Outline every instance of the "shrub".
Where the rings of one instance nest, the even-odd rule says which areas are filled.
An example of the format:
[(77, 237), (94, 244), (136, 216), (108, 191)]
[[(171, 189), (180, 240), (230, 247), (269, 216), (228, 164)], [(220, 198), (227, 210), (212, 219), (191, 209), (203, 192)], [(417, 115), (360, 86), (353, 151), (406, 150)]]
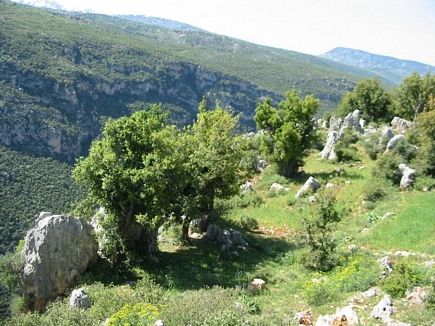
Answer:
[(247, 230), (255, 230), (259, 228), (259, 226), (258, 221), (254, 218), (247, 216), (242, 216), (240, 219), (240, 224), (242, 229)]
[(381, 284), (381, 289), (395, 298), (401, 298), (405, 297), (407, 291), (412, 289), (415, 286), (419, 286), (424, 285), (429, 283), (430, 279), (430, 275), (428, 275), (428, 269), (424, 269), (416, 264), (414, 261), (410, 261), (406, 259), (398, 262), (395, 266), (394, 270)]
[(329, 189), (321, 190), (318, 193), (317, 199), (311, 206), (311, 210), (308, 218), (303, 218), (303, 227), (307, 237), (307, 243), (310, 250), (303, 258), (304, 265), (309, 268), (320, 271), (327, 271), (331, 269), (335, 266), (336, 262), (335, 252), (336, 244), (335, 238), (332, 235), (334, 225), (341, 220), (341, 215), (336, 208), (336, 199), (333, 193)]
[(386, 183), (382, 181), (377, 179), (373, 179), (366, 183), (363, 189), (363, 196), (364, 200), (371, 202), (375, 202), (383, 199), (387, 194), (387, 189), (385, 184)]
[(336, 286), (331, 286), (330, 282), (323, 281), (315, 282), (309, 281), (304, 283), (302, 287), (302, 295), (304, 299), (306, 299), (309, 304), (315, 306), (319, 306), (335, 302), (337, 302), (339, 298), (339, 288)]
[(359, 161), (360, 157), (358, 151), (354, 145), (358, 140), (357, 136), (354, 132), (351, 127), (350, 127), (345, 130), (343, 137), (335, 144), (334, 149), (337, 158), (336, 159), (337, 162), (352, 162)]

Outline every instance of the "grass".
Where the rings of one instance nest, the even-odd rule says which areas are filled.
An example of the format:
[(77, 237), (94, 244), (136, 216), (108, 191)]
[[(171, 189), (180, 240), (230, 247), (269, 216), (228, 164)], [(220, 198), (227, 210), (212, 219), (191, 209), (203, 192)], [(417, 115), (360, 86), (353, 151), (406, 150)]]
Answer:
[[(257, 221), (258, 229), (243, 228), (243, 235), (249, 244), (247, 252), (239, 251), (239, 255), (220, 252), (220, 245), (203, 240), (194, 240), (188, 245), (182, 245), (178, 242), (165, 242), (160, 245), (160, 260), (135, 267), (127, 279), (116, 279), (114, 286), (108, 278), (105, 286), (98, 282), (97, 274), (85, 276), (82, 284), (89, 292), (96, 305), (93, 309), (82, 313), (83, 325), (91, 325), (116, 312), (126, 303), (134, 305), (138, 296), (150, 304), (166, 308), (161, 310), (161, 317), (175, 324), (182, 324), (189, 320), (194, 325), (202, 325), (206, 320), (209, 325), (238, 324), (244, 319), (248, 325), (295, 325), (293, 317), (296, 312), (311, 310), (315, 321), (320, 314), (332, 314), (338, 308), (349, 304), (349, 299), (356, 307), (355, 309), (363, 325), (377, 325), (378, 321), (370, 317), (371, 310), (379, 301), (383, 293), (373, 298), (362, 298), (361, 293), (371, 287), (381, 285), (379, 277), (380, 271), (376, 259), (387, 251), (404, 250), (428, 254), (430, 256), (413, 258), (424, 278), (421, 283), (426, 287), (435, 273), (434, 269), (425, 269), (423, 262), (434, 254), (433, 236), (435, 227), (433, 208), (435, 204), (435, 192), (403, 192), (389, 188), (387, 196), (378, 202), (373, 209), (367, 209), (362, 203), (365, 186), (371, 182), (370, 170), (373, 163), (369, 160), (356, 164), (342, 165), (339, 172), (332, 163), (317, 160), (317, 153), (313, 152), (304, 168), (306, 175), (295, 180), (279, 180), (289, 189), (289, 193), (279, 193), (271, 196), (267, 184), (277, 181), (273, 171), (262, 175), (255, 186), (257, 195), (263, 199), (248, 207), (231, 209), (221, 223), (239, 230), (241, 217), (247, 216)], [(337, 225), (335, 236), (338, 242), (339, 264), (329, 273), (318, 273), (304, 268), (301, 257), (308, 251), (304, 245), (301, 224), (302, 219), (307, 212), (307, 198), (294, 199), (294, 195), (306, 179), (312, 174), (324, 184), (328, 182), (335, 184), (339, 205), (345, 214), (341, 222)], [(430, 325), (429, 321), (435, 319), (435, 312), (418, 305), (411, 305), (405, 300), (395, 299), (394, 304), (397, 310), (396, 320), (421, 325)], [(254, 278), (261, 278), (267, 282), (267, 290), (257, 294), (251, 294), (245, 291), (247, 284)], [(42, 324), (48, 320), (50, 313), (42, 317), (34, 317), (33, 324), (21, 317), (15, 325), (31, 325)], [(126, 287), (125, 280), (143, 280), (139, 289)], [(66, 313), (57, 305), (51, 309), (51, 315)], [(384, 220), (377, 219), (392, 210), (396, 215)], [(232, 310), (233, 302), (238, 302), (243, 306), (243, 310)], [(203, 313), (186, 308), (191, 306), (200, 307)], [(142, 287), (151, 279), (152, 290)], [(347, 249), (350, 244), (355, 244), (357, 249)], [(359, 232), (366, 227), (370, 230), (366, 233)], [(103, 302), (111, 308), (105, 310)], [(78, 316), (66, 316), (72, 320)], [(393, 262), (399, 259), (392, 255)], [(209, 311), (211, 305), (215, 310)]]

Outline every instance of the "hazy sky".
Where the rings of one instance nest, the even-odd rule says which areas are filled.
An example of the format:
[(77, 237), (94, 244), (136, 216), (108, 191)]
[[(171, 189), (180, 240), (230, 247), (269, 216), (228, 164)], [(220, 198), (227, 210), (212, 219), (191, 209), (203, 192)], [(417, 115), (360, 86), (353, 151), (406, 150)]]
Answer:
[(338, 46), (354, 48), (378, 54), (392, 56), (398, 58), (418, 61), (435, 66), (435, 0), (216, 0), (212, 1), (206, 0), (109, 0), (105, 1), (91, 0), (53, 0), (66, 6), (89, 8), (97, 12), (112, 14), (140, 14), (176, 20), (216, 33), (234, 37), (259, 44), (277, 47), (315, 55), (324, 53)]

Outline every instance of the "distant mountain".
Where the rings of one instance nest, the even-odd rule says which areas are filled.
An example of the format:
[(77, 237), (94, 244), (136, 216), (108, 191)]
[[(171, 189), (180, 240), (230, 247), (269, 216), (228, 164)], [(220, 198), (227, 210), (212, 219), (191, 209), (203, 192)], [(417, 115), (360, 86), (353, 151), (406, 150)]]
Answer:
[(320, 56), (340, 63), (360, 68), (371, 72), (390, 81), (394, 84), (398, 84), (402, 81), (404, 77), (411, 75), (415, 71), (423, 75), (430, 71), (435, 72), (435, 67), (430, 65), (414, 61), (407, 60), (403, 60), (392, 57), (375, 54), (359, 50), (340, 47), (338, 47)]
[(187, 31), (206, 32), (205, 30), (180, 22), (167, 19), (149, 16), (139, 15), (116, 15), (116, 17), (129, 20), (136, 22), (150, 25), (154, 25), (160, 27), (172, 30), (183, 31)]
[(19, 4), (48, 9), (60, 11), (86, 12), (89, 13), (94, 12), (93, 10), (80, 6), (76, 6), (72, 5), (68, 6), (65, 6), (54, 1), (46, 0), (11, 0), (11, 1)]

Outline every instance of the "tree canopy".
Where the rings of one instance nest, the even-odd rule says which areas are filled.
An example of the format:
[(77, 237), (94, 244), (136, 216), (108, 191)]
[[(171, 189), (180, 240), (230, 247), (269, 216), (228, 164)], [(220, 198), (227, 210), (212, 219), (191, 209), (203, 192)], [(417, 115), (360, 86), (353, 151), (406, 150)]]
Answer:
[(271, 161), (278, 165), (283, 176), (289, 177), (303, 165), (303, 161), (308, 155), (309, 151), (316, 140), (314, 115), (315, 115), (319, 106), (319, 100), (315, 99), (312, 95), (306, 96), (304, 100), (300, 99), (294, 89), (293, 91), (287, 92), (285, 98), (278, 104), (278, 108), (272, 107), (271, 98), (266, 98), (263, 102), (258, 104), (254, 118), (258, 129), (264, 130), (264, 135), (262, 139), (262, 146)]
[(78, 159), (73, 175), (77, 183), (88, 189), (88, 199), (106, 209), (108, 217), (100, 221), (110, 243), (107, 254), (116, 256), (113, 260), (119, 260), (124, 257), (117, 253), (151, 256), (157, 252), (156, 238), (158, 229), (171, 214), (188, 215), (187, 221), (198, 216), (210, 214), (213, 209), (214, 198), (227, 197), (234, 194), (238, 188), (238, 166), (242, 154), (237, 148), (237, 139), (236, 132), (239, 116), (233, 117), (231, 110), (224, 110), (217, 104), (215, 110), (206, 111), (204, 100), (200, 106), (197, 120), (193, 125), (181, 130), (167, 124), (167, 117), (160, 107), (155, 105), (148, 111), (138, 111), (131, 116), (109, 121), (104, 128), (101, 139), (94, 141), (88, 157)]
[(435, 98), (435, 76), (428, 73), (422, 77), (416, 72), (405, 78), (398, 88), (395, 91), (395, 95), (397, 102), (397, 109), (396, 113), (403, 118), (416, 121), (419, 114), (424, 111), (427, 110), (430, 103), (430, 97)]
[(378, 77), (371, 79), (365, 79), (360, 81), (352, 92), (347, 92), (340, 102), (338, 108), (338, 114), (343, 117), (357, 109), (361, 111), (362, 116), (369, 121), (390, 121), (393, 114), (392, 97), (383, 87)]

